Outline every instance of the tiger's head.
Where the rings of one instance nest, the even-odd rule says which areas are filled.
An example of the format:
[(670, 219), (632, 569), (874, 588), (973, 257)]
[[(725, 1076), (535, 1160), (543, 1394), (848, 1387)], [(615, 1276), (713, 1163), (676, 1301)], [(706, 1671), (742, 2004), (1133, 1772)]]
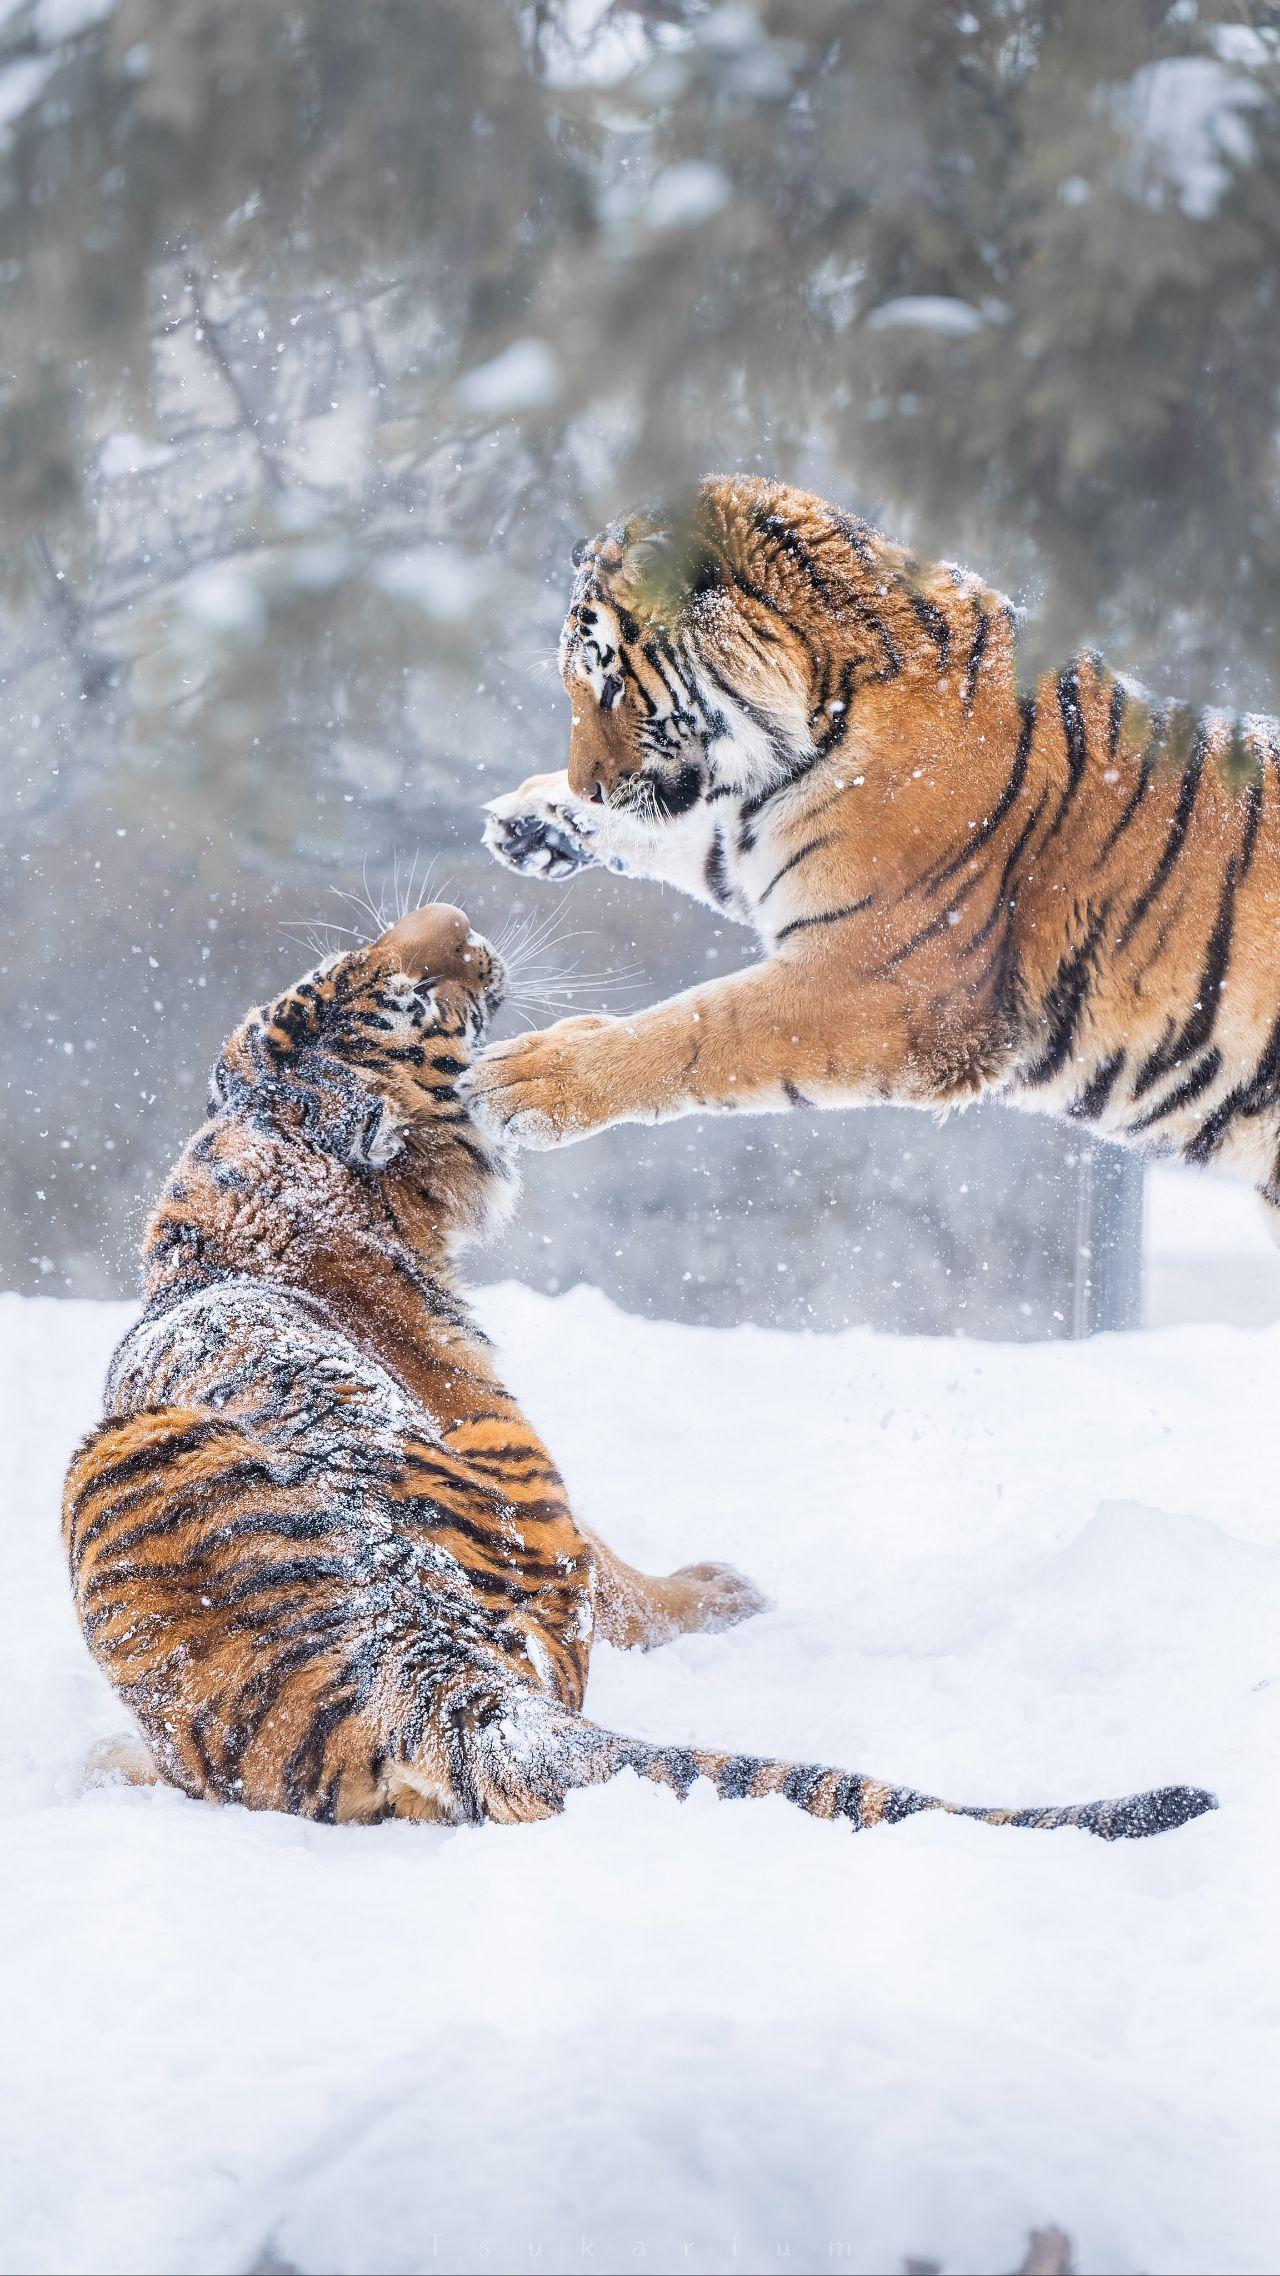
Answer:
[(493, 1214), (495, 1184), (510, 1184), (511, 1168), (501, 1148), (475, 1128), (458, 1085), (505, 995), (506, 975), (498, 953), (454, 906), (436, 903), (411, 912), (371, 943), (328, 959), (276, 999), (250, 1014), (221, 1051), (210, 1080), (209, 1117), (297, 1141), (363, 1177), (405, 1180), (437, 1195), (462, 1223), (477, 1223)]
[(711, 793), (755, 795), (802, 771), (843, 735), (864, 691), (883, 683), (961, 685), (952, 659), (968, 652), (982, 611), (1008, 607), (976, 577), (945, 564), (924, 566), (867, 524), (787, 485), (748, 476), (708, 477), (682, 507), (643, 507), (574, 549), (576, 576), (560, 642), (560, 667), (573, 708), (568, 775), (575, 796), (657, 825), (676, 819)]

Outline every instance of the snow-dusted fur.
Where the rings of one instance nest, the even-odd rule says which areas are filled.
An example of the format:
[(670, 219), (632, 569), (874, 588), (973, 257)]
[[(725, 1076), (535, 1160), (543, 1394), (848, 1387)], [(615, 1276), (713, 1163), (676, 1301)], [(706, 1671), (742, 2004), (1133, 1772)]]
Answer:
[[(333, 1821), (535, 1819), (559, 1811), (569, 1791), (631, 1769), (682, 1794), (702, 1776), (724, 1797), (783, 1795), (807, 1812), (862, 1827), (953, 1804), (835, 1768), (650, 1743), (603, 1730), (579, 1715), (593, 1634), (636, 1645), (746, 1617), (762, 1600), (729, 1567), (695, 1566), (658, 1581), (627, 1568), (575, 1521), (556, 1467), (504, 1384), (456, 1286), (452, 1259), (458, 1236), (481, 1225), (510, 1175), (504, 1155), (475, 1131), (458, 1086), (505, 985), (499, 960), (455, 909), (417, 910), (369, 946), (334, 959), (245, 1022), (217, 1062), (207, 1122), (176, 1165), (145, 1234), (146, 1309), (113, 1358), (103, 1419), (74, 1456), (65, 1489), (64, 1528), (78, 1615), (92, 1652), (142, 1727), (156, 1772), (189, 1794)], [(1207, 1793), (1180, 1787), (1075, 1808), (961, 1811), (998, 1824), (1082, 1827), (1106, 1837), (1155, 1833), (1213, 1806)]]

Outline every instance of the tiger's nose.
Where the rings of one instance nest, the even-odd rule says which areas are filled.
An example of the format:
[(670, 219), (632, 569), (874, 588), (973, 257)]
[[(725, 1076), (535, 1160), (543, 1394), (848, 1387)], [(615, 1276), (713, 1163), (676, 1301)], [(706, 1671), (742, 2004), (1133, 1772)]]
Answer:
[(383, 937), (383, 944), (397, 955), (403, 970), (415, 977), (425, 977), (431, 973), (443, 973), (462, 963), (470, 933), (467, 917), (455, 906), (440, 902), (412, 911), (393, 925)]
[(604, 757), (574, 757), (571, 753), (568, 771), (570, 788), (584, 803), (605, 804), (620, 782), (638, 769), (611, 761)]

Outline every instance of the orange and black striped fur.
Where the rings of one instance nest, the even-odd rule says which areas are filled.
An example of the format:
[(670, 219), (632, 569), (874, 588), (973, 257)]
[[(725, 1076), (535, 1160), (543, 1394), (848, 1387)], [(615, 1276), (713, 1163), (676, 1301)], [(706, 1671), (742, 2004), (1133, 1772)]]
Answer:
[[(833, 1769), (650, 1744), (601, 1730), (580, 1715), (593, 1634), (630, 1646), (744, 1619), (762, 1600), (731, 1568), (699, 1565), (659, 1580), (631, 1571), (575, 1520), (553, 1462), (502, 1383), (454, 1281), (453, 1252), (512, 1190), (506, 1154), (476, 1130), (458, 1084), (504, 990), (500, 962), (459, 912), (439, 905), (407, 916), (373, 944), (333, 960), (243, 1023), (216, 1066), (209, 1117), (174, 1169), (145, 1235), (146, 1309), (112, 1359), (103, 1420), (75, 1455), (66, 1486), (64, 1528), (77, 1608), (89, 1647), (140, 1725), (150, 1756), (144, 1768), (196, 1796), (329, 1819), (523, 1820), (558, 1811), (568, 1790), (631, 1769), (682, 1794), (701, 1775), (727, 1797), (781, 1792), (807, 1811), (862, 1826), (949, 1804)], [(1213, 1806), (1211, 1796), (1182, 1787), (1079, 1808), (966, 1813), (1026, 1825), (1079, 1825), (1107, 1837), (1157, 1832)]]
[(509, 866), (561, 876), (589, 860), (676, 883), (755, 931), (762, 961), (625, 1020), (580, 1018), (495, 1047), (474, 1076), (486, 1123), (533, 1145), (575, 1139), (609, 1123), (718, 1108), (828, 1107), (882, 1100), (943, 1108), (985, 1094), (1073, 1118), (1116, 1140), (1242, 1175), (1280, 1206), (1280, 729), (1276, 722), (1155, 702), (1090, 653), (1019, 692), (1013, 609), (978, 578), (948, 565), (923, 565), (869, 527), (810, 496), (766, 480), (709, 479), (684, 520), (642, 512), (583, 548), (560, 659), (574, 711), (567, 776), (541, 777), (491, 806), (486, 840)]

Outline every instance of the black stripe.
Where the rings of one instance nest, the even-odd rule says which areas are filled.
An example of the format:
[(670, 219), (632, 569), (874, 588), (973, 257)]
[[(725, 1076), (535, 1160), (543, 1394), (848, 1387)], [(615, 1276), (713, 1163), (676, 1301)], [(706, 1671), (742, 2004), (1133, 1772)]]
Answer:
[(1116, 680), (1112, 685), (1109, 710), (1107, 754), (1108, 766), (1113, 765), (1116, 759), (1121, 729), (1128, 702), (1126, 690), (1120, 681)]
[(780, 881), (812, 853), (833, 842), (831, 833), (827, 833), (809, 840), (778, 869), (757, 897), (756, 904), (757, 908), (763, 905)]
[(731, 898), (732, 890), (727, 873), (724, 840), (718, 828), (713, 835), (704, 866), (704, 882), (711, 897), (720, 907), (724, 907)]
[(225, 1752), (225, 1768), (228, 1779), (236, 1776), (248, 1750), (294, 1675), (333, 1649), (333, 1638), (325, 1632), (297, 1636), (277, 1650), (270, 1661), (259, 1667), (241, 1689), (235, 1722), (228, 1735)]
[(1071, 1054), (1090, 991), (1096, 955), (1105, 920), (1105, 909), (1092, 918), (1085, 939), (1063, 957), (1041, 1005), (1046, 1031), (1045, 1046), (1039, 1058), (1021, 1078), (1028, 1087), (1037, 1087), (1055, 1078)]
[(1151, 1128), (1159, 1121), (1192, 1101), (1211, 1085), (1221, 1070), (1222, 1054), (1216, 1047), (1208, 1052), (1197, 1068), (1193, 1069), (1181, 1085), (1139, 1119), (1128, 1126), (1128, 1134), (1133, 1137)]
[(767, 534), (792, 560), (825, 606), (834, 612), (845, 602), (846, 593), (831, 582), (811, 551), (785, 517), (776, 511), (763, 510), (752, 516), (758, 529)]
[(1151, 1087), (1185, 1060), (1195, 1057), (1209, 1042), (1214, 1030), (1231, 955), (1238, 884), (1252, 856), (1256, 822), (1256, 810), (1246, 817), (1245, 839), (1239, 855), (1233, 853), (1229, 859), (1215, 919), (1206, 948), (1192, 1012), (1180, 1028), (1170, 1021), (1165, 1033), (1136, 1075), (1132, 1093), (1135, 1103)]
[(735, 1755), (728, 1758), (715, 1773), (713, 1781), (720, 1798), (726, 1800), (752, 1797), (756, 1778), (767, 1766), (763, 1760), (747, 1756)]
[(1123, 834), (1127, 831), (1146, 795), (1152, 779), (1153, 770), (1151, 758), (1145, 755), (1140, 763), (1138, 779), (1136, 785), (1119, 817), (1104, 841), (1098, 856), (1099, 863), (1106, 860)]
[(96, 1497), (148, 1472), (162, 1469), (175, 1460), (199, 1449), (212, 1439), (238, 1436), (235, 1423), (229, 1419), (209, 1418), (189, 1426), (165, 1439), (152, 1440), (97, 1471), (87, 1487)]
[(950, 661), (951, 641), (951, 626), (944, 614), (929, 597), (908, 582), (905, 587), (911, 607), (920, 625), (937, 648), (940, 670), (945, 671)]
[[(642, 642), (641, 653), (658, 678), (666, 694), (678, 711), (683, 711), (685, 693), (682, 684), (673, 685), (663, 664), (661, 652), (656, 638), (652, 637)], [(656, 710), (656, 705), (650, 703), (650, 717)], [(636, 679), (644, 695), (643, 685)]]
[(1024, 824), (1005, 861), (991, 913), (981, 928), (965, 946), (962, 953), (968, 957), (985, 942), (1003, 915), (1007, 925), (1011, 920), (1012, 911), (1009, 906), (1008, 891), (1017, 864), (1040, 820), (1047, 802), (1048, 793), (1044, 792)]
[(927, 888), (932, 894), (949, 881), (998, 830), (1025, 785), (1037, 713), (1036, 698), (1032, 695), (1020, 697), (1021, 725), (1012, 768), (1008, 779), (994, 807), (967, 839), (960, 852), (940, 870), (931, 873)]
[[(769, 716), (720, 673), (711, 661), (704, 659), (703, 669), (712, 686), (738, 708), (767, 740), (778, 763), (785, 768), (791, 766), (793, 755), (791, 745)], [(743, 811), (754, 811), (785, 786), (785, 779), (758, 796)]]
[(969, 655), (961, 695), (962, 708), (968, 714), (972, 713), (976, 692), (977, 681), (989, 642), (992, 623), (992, 614), (982, 609)]
[[(215, 1492), (220, 1502), (249, 1487), (272, 1485), (285, 1492), (305, 1482), (305, 1465), (282, 1465), (278, 1476), (264, 1461), (247, 1458), (222, 1466), (178, 1493), (161, 1477), (148, 1482), (147, 1486), (130, 1494), (114, 1496), (73, 1538), (73, 1563), (78, 1570), (90, 1548), (110, 1533), (104, 1556), (109, 1561), (120, 1560), (147, 1541), (178, 1531), (187, 1525), (207, 1525), (210, 1495)], [(143, 1522), (118, 1531), (122, 1520), (149, 1506), (152, 1512)], [(264, 1525), (275, 1513), (269, 1507), (260, 1512)], [(220, 1538), (225, 1530), (220, 1526), (214, 1538)], [(287, 1474), (296, 1467), (298, 1475)]]
[(882, 977), (895, 968), (950, 925), (953, 913), (952, 907), (947, 907), (901, 945), (887, 958), (875, 968), (875, 977)]
[(1088, 752), (1087, 734), (1080, 698), (1078, 664), (1074, 663), (1058, 676), (1057, 694), (1066, 748), (1068, 778), (1052, 822), (1038, 850), (1038, 858), (1042, 857), (1062, 827), (1078, 792), (1085, 770)]
[(791, 935), (803, 929), (833, 924), (856, 915), (871, 906), (874, 896), (869, 895), (849, 906), (792, 920), (775, 935), (775, 946)]
[[(313, 1714), (305, 1732), (283, 1767), (281, 1781), (287, 1808), (294, 1814), (303, 1814), (303, 1806), (321, 1776), (329, 1739), (348, 1719), (356, 1703), (352, 1690), (346, 1689), (326, 1697)], [(323, 1792), (317, 1797), (318, 1808), (311, 1814), (324, 1817), (325, 1796)]]
[(822, 755), (827, 755), (847, 731), (849, 710), (856, 690), (857, 665), (863, 658), (847, 658), (841, 665), (836, 684), (837, 692), (834, 697), (827, 698), (824, 678), (824, 693), (821, 708), (825, 715), (824, 727), (813, 738), (817, 751)]
[(1252, 865), (1265, 795), (1265, 783), (1260, 775), (1249, 781), (1246, 793), (1246, 811), (1239, 862), (1237, 883), (1242, 882)]
[(1184, 773), (1174, 818), (1162, 854), (1150, 879), (1129, 913), (1117, 943), (1119, 949), (1126, 947), (1164, 889), (1182, 851), (1193, 813), (1208, 751), (1208, 730), (1203, 720), (1197, 728), (1194, 750)]
[(833, 508), (830, 513), (833, 524), (849, 545), (859, 562), (864, 566), (874, 566), (876, 558), (874, 545), (869, 525), (841, 510)]
[(1066, 1111), (1072, 1118), (1084, 1121), (1097, 1121), (1107, 1104), (1128, 1055), (1123, 1048), (1102, 1062), (1078, 1098), (1067, 1107)]
[(750, 824), (770, 802), (802, 780), (822, 759), (824, 752), (816, 746), (797, 759), (793, 753), (788, 754), (782, 738), (775, 736), (773, 740), (783, 754), (781, 762), (785, 770), (778, 781), (742, 801), (739, 810), (738, 850), (741, 855), (752, 851), (757, 840)]
[(1239, 1116), (1250, 1119), (1280, 1101), (1280, 1018), (1278, 1014), (1248, 1081), (1238, 1086), (1215, 1108), (1193, 1140), (1184, 1148), (1185, 1158), (1192, 1164), (1205, 1164), (1216, 1151), (1232, 1122)]

